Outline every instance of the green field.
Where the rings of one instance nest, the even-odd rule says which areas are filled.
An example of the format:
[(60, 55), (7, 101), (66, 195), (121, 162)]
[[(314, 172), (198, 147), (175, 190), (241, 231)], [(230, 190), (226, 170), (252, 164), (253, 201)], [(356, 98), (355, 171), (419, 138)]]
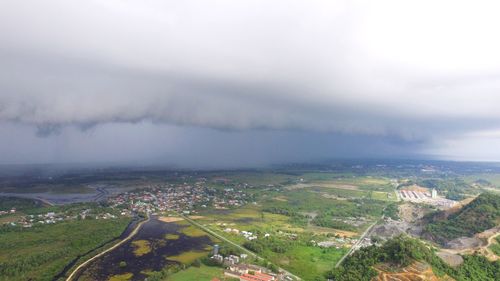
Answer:
[[(352, 200), (338, 200), (325, 197), (314, 188), (304, 188), (288, 190), (281, 192), (270, 191), (261, 194), (256, 204), (250, 204), (237, 209), (223, 210), (207, 210), (202, 213), (203, 218), (197, 221), (234, 242), (244, 246), (273, 263), (290, 271), (308, 280), (322, 280), (324, 274), (348, 251), (348, 247), (334, 248), (336, 247), (324, 248), (313, 245), (310, 241), (324, 241), (336, 234), (343, 236), (349, 229), (355, 237), (356, 232), (364, 230), (369, 222), (379, 218), (388, 201), (363, 199), (356, 196), (369, 193), (369, 191), (340, 189), (321, 187), (321, 190), (334, 191), (339, 190), (349, 192), (354, 191)], [(366, 217), (367, 222), (359, 227), (344, 228), (339, 230), (332, 228), (315, 225), (315, 220), (307, 214), (314, 214), (318, 217), (325, 216), (325, 220), (333, 221), (333, 217)], [(235, 229), (239, 231), (250, 231), (260, 238), (249, 243), (240, 233), (223, 231), (228, 228)], [(263, 238), (264, 234), (270, 234), (269, 238)]]
[(286, 174), (279, 173), (265, 172), (255, 172), (243, 171), (245, 172), (229, 173), (224, 173), (218, 174), (221, 178), (225, 178), (230, 180), (233, 182), (241, 183), (245, 183), (256, 186), (265, 185), (276, 185), (284, 183), (297, 178), (298, 177)]
[[(219, 210), (211, 209), (202, 211), (203, 218), (197, 221), (218, 233), (258, 254), (273, 263), (308, 280), (323, 280), (325, 274), (348, 250), (348, 246), (324, 248), (314, 245), (313, 241), (326, 241), (335, 235), (344, 236), (354, 236), (363, 231), (374, 221), (380, 218), (386, 206), (397, 200), (393, 187), (388, 179), (380, 177), (357, 177), (350, 175), (335, 173), (299, 173), (295, 176), (279, 174), (267, 174), (263, 176), (252, 174), (231, 175), (233, 183), (251, 182), (255, 184), (266, 185), (279, 183), (278, 188), (254, 190), (247, 191), (254, 195), (256, 203), (235, 209)], [(249, 242), (240, 231), (250, 231), (260, 238)], [(358, 223), (354, 225), (338, 221), (347, 217)], [(238, 231), (224, 231), (227, 229), (235, 229)], [(270, 237), (263, 238), (266, 233)]]
[[(185, 270), (183, 270), (169, 276), (164, 280), (169, 281), (209, 281), (215, 277), (221, 279), (224, 277), (222, 268), (218, 267), (210, 267), (203, 264), (199, 267), (192, 266)], [(236, 279), (225, 279), (228, 280), (238, 280)]]

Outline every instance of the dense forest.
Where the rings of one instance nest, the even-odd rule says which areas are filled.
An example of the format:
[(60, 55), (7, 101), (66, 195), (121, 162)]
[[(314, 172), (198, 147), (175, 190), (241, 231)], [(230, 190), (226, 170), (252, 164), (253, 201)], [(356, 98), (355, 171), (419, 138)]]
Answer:
[(445, 217), (445, 213), (441, 212), (435, 212), (430, 214), (425, 218), (428, 222), (425, 228), (426, 236), (439, 243), (443, 244), (450, 240), (460, 237), (469, 237), (475, 234), (494, 227), (500, 223), (500, 195), (489, 193), (483, 193), (476, 198), (457, 212)]
[[(85, 219), (67, 219), (51, 224), (34, 223), (31, 227), (0, 225), (0, 281), (31, 280), (52, 280), (70, 263), (82, 255), (117, 239), (123, 232), (132, 219), (128, 217), (120, 217), (116, 219), (95, 219), (90, 215)], [(106, 204), (96, 203), (77, 203), (65, 205), (44, 207), (38, 200), (5, 197), (0, 199), (0, 210), (8, 210), (15, 207), (20, 214), (36, 216), (43, 213), (54, 212), (69, 217), (76, 216), (84, 210), (93, 210), (90, 214), (107, 213), (118, 213), (115, 209), (107, 208)]]
[(368, 281), (378, 275), (373, 266), (380, 263), (386, 263), (392, 266), (401, 268), (409, 265), (414, 261), (420, 261), (425, 262), (431, 265), (435, 274), (439, 276), (448, 275), (459, 281), (489, 281), (500, 280), (500, 261), (492, 262), (488, 261), (484, 256), (472, 255), (463, 256), (464, 260), (463, 264), (455, 268), (450, 267), (434, 254), (434, 250), (428, 247), (419, 240), (403, 236), (399, 236), (386, 242), (381, 246), (370, 246), (357, 251), (346, 259), (340, 267), (328, 272), (326, 277), (338, 281)]

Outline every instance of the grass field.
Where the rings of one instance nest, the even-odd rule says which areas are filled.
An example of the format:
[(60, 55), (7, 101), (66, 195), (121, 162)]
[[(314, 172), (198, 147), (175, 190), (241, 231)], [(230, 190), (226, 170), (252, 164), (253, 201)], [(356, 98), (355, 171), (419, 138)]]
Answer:
[(180, 235), (176, 234), (168, 233), (170, 234), (166, 234), (165, 237), (165, 239), (170, 240), (175, 240), (179, 239)]
[(179, 231), (185, 235), (193, 237), (198, 237), (205, 236), (208, 234), (206, 233), (193, 225), (189, 225), (183, 228)]
[(139, 257), (149, 253), (150, 251), (151, 253), (151, 245), (149, 241), (145, 240), (136, 240), (132, 242), (133, 247), (134, 245), (134, 250), (133, 252), (135, 256)]
[(130, 281), (133, 276), (133, 274), (131, 273), (125, 273), (123, 274), (115, 275), (111, 277), (110, 277), (108, 281)]
[(270, 185), (268, 184), (275, 185), (280, 184), (297, 178), (297, 176), (288, 175), (286, 174), (266, 172), (261, 172), (243, 171), (245, 172), (229, 173), (219, 173), (217, 177), (229, 179), (233, 182), (244, 183), (256, 186), (263, 185)]
[(185, 270), (176, 273), (168, 277), (165, 281), (209, 281), (215, 277), (221, 280), (238, 280), (236, 279), (229, 279), (231, 278), (224, 279), (223, 270), (219, 267), (212, 267), (201, 265), (200, 267), (196, 267), (192, 266)]
[(178, 255), (174, 256), (171, 256), (165, 257), (169, 260), (175, 261), (179, 262), (183, 264), (190, 264), (196, 260), (201, 258), (207, 256), (208, 252), (209, 251), (191, 251), (187, 252), (184, 252)]

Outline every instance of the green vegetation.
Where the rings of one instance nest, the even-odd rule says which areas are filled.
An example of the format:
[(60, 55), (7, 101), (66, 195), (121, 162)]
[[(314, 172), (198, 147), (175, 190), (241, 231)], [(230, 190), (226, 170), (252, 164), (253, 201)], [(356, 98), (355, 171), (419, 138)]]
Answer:
[(484, 256), (474, 255), (464, 256), (464, 263), (456, 269), (447, 268), (447, 273), (451, 276), (460, 281), (495, 281), (500, 280), (500, 261), (492, 262), (488, 261)]
[(193, 225), (188, 225), (190, 226), (183, 227), (180, 231), (182, 234), (193, 237), (200, 237), (208, 235), (204, 231)]
[(306, 226), (308, 221), (310, 217), (301, 213), (300, 213), (292, 207), (270, 207), (263, 209), (263, 212), (267, 212), (269, 213), (287, 216), (290, 218), (289, 220), (291, 224), (299, 226)]
[[(266, 260), (260, 261), (250, 258), (250, 262), (270, 267), (275, 270), (279, 266), (308, 280), (324, 280), (328, 277), (337, 280), (368, 280), (376, 274), (373, 266), (382, 263), (390, 268), (403, 267), (418, 259), (430, 264), (438, 275), (448, 275), (460, 280), (495, 280), (498, 276), (498, 263), (492, 263), (479, 256), (464, 256), (464, 265), (451, 269), (439, 259), (430, 248), (417, 240), (401, 237), (391, 240), (379, 247), (374, 246), (355, 252), (340, 268), (332, 270), (332, 266), (345, 254), (352, 241), (341, 237), (355, 237), (382, 216), (398, 219), (398, 205), (393, 187), (401, 178), (405, 182), (438, 189), (439, 193), (451, 199), (460, 199), (468, 195), (495, 188), (495, 181), (468, 179), (466, 174), (453, 174), (448, 171), (441, 173), (437, 172), (421, 173), (421, 167), (402, 166), (394, 169), (381, 165), (371, 169), (349, 165), (348, 167), (332, 166), (323, 170), (231, 171), (183, 173), (119, 174), (106, 176), (104, 182), (129, 186), (139, 183), (143, 186), (150, 183), (191, 183), (201, 182), (206, 185), (208, 198), (228, 199), (227, 194), (236, 193), (245, 195), (238, 204), (223, 204), (216, 206), (207, 201), (193, 207), (202, 217), (196, 220), (220, 235), (257, 253)], [(125, 220), (114, 232), (110, 225), (118, 220), (97, 221), (87, 219), (63, 222), (48, 226), (36, 226), (32, 229), (12, 228), (12, 235), (0, 229), (0, 280), (49, 280), (63, 268), (68, 262), (113, 238), (113, 233), (117, 236), (126, 224)], [(461, 210), (447, 217), (442, 213), (436, 213), (426, 218), (430, 223), (425, 231), (440, 241), (476, 233), (499, 223), (499, 200), (493, 194), (483, 195)], [(209, 280), (214, 277), (221, 277), (222, 269), (210, 263), (206, 256), (211, 247), (177, 253), (164, 258), (175, 262), (159, 272), (147, 271), (148, 280)], [(132, 241), (134, 252), (138, 257), (187, 235), (191, 237), (207, 236), (205, 232), (185, 221), (175, 222), (181, 227), (174, 233), (166, 234), (163, 239)], [(63, 212), (69, 215), (78, 215), (86, 207), (97, 213), (108, 212), (109, 208), (101, 204), (78, 204), (41, 208), (30, 200), (13, 203), (20, 214), (25, 211), (36, 215), (48, 212)], [(120, 268), (110, 280), (127, 280), (136, 277), (130, 273), (132, 265), (123, 261), (113, 265)], [(38, 229), (37, 239), (24, 237), (22, 242), (13, 240), (15, 235), (21, 236)], [(251, 241), (242, 234), (243, 230), (252, 232), (257, 238)], [(234, 250), (226, 245), (218, 250), (223, 254), (228, 254)], [(321, 248), (317, 242), (332, 242), (333, 247)], [(495, 243), (490, 247), (494, 251), (500, 251), (500, 245)], [(11, 208), (0, 201), (0, 210)], [(74, 186), (86, 186), (75, 179)], [(89, 233), (96, 236), (89, 242)], [(46, 189), (53, 192), (57, 187)], [(101, 228), (108, 229), (101, 234)]]
[(493, 253), (498, 256), (500, 256), (500, 236), (498, 236), (495, 238), (495, 242), (490, 245), (490, 248)]
[(439, 276), (446, 274), (460, 281), (489, 281), (500, 280), (500, 261), (490, 262), (484, 257), (475, 255), (469, 256), (464, 256), (464, 263), (457, 268), (453, 268), (445, 264), (440, 258), (436, 256), (433, 250), (418, 240), (404, 236), (400, 236), (393, 239), (389, 240), (381, 246), (372, 246), (360, 249), (346, 259), (342, 265), (327, 273), (326, 277), (338, 281), (368, 281), (378, 275), (373, 266), (380, 263), (386, 263), (394, 267), (402, 268), (408, 266), (414, 261), (422, 261), (431, 265), (435, 274)]
[(110, 277), (108, 281), (130, 281), (133, 276), (133, 274), (131, 273), (126, 273), (122, 274), (116, 275)]
[(35, 209), (40, 208), (42, 205), (40, 201), (39, 201), (28, 199), (13, 197), (0, 197), (0, 211), (7, 211), (13, 208), (14, 208), (18, 211), (31, 211)]
[(142, 256), (151, 252), (151, 245), (149, 241), (145, 240), (136, 240), (132, 242), (133, 247), (134, 245), (134, 249), (133, 251), (134, 255), (138, 257)]
[(188, 252), (184, 252), (178, 255), (174, 256), (171, 256), (165, 257), (169, 260), (176, 261), (182, 264), (188, 265), (194, 262), (194, 261), (207, 255), (207, 252), (203, 251), (190, 251)]
[(385, 208), (384, 212), (384, 216), (387, 217), (388, 217), (394, 220), (398, 220), (400, 218), (399, 215), (399, 207), (397, 203), (391, 203)]
[(198, 266), (200, 267), (192, 266), (185, 270), (176, 273), (169, 276), (166, 280), (173, 281), (190, 281), (195, 280), (204, 281), (208, 281), (212, 280), (212, 278), (216, 277), (220, 279), (224, 278), (223, 271), (220, 267), (215, 267), (203, 265)]
[(169, 233), (165, 235), (165, 239), (170, 240), (175, 240), (179, 239), (180, 235), (172, 233)]
[[(191, 281), (193, 280), (208, 281), (215, 277), (219, 278), (222, 280), (239, 280), (237, 279), (229, 278), (225, 278), (223, 273), (223, 269), (219, 266), (209, 265), (199, 260), (197, 260), (191, 265), (186, 265), (170, 264), (161, 271), (157, 272), (149, 272), (147, 280), (150, 281)], [(202, 261), (210, 259), (202, 259)]]
[[(364, 230), (370, 224), (382, 216), (384, 208), (395, 200), (394, 189), (386, 179), (365, 177), (346, 177), (333, 173), (308, 173), (297, 176), (296, 179), (303, 177), (305, 181), (287, 183), (271, 188), (265, 187), (254, 194), (256, 203), (236, 209), (224, 210), (206, 210), (201, 215), (205, 217), (199, 221), (220, 234), (256, 253), (270, 262), (302, 277), (306, 280), (324, 280), (324, 274), (349, 250), (345, 246), (324, 248), (317, 246), (315, 242), (330, 240), (336, 236), (353, 235)], [(248, 242), (241, 234), (231, 232), (223, 232), (225, 228), (250, 231), (259, 238)], [(392, 193), (392, 198), (387, 195)]]
[(464, 236), (469, 237), (475, 234), (494, 227), (500, 223), (500, 195), (489, 193), (483, 193), (476, 198), (457, 212), (450, 215), (446, 218), (442, 212), (437, 212), (433, 213), (427, 217), (429, 224), (425, 227), (425, 231), (436, 241), (440, 243), (444, 243), (452, 239)]
[(465, 181), (460, 178), (457, 177), (453, 178), (435, 178), (419, 179), (416, 184), (429, 188), (434, 188), (441, 194), (445, 194), (445, 197), (452, 200), (462, 200), (471, 195), (477, 194), (481, 191), (475, 189)]
[(273, 199), (264, 199), (262, 203), (265, 207), (264, 210), (277, 214), (285, 215), (290, 217), (290, 223), (299, 226), (304, 226), (306, 220), (306, 216), (299, 216), (299, 214), (310, 212), (314, 212), (317, 216), (311, 220), (312, 224), (323, 227), (327, 227), (352, 231), (360, 231), (370, 223), (364, 224), (360, 227), (340, 223), (335, 219), (350, 217), (357, 218), (362, 217), (374, 220), (380, 218), (384, 207), (389, 203), (384, 201), (358, 198), (339, 200), (326, 197), (321, 194), (308, 189), (296, 189), (285, 192), (287, 201), (280, 201)]
[(333, 247), (329, 248), (322, 248), (311, 245), (310, 241), (316, 238), (310, 234), (304, 234), (299, 237), (291, 236), (281, 236), (271, 237), (245, 242), (243, 246), (252, 251), (267, 259), (271, 262), (299, 275), (307, 280), (321, 279), (324, 272), (330, 269), (333, 264), (348, 250), (346, 249), (337, 249)]
[(74, 220), (48, 225), (38, 225), (31, 228), (6, 227), (0, 228), (0, 273), (0, 280), (10, 281), (17, 280), (51, 280), (71, 261), (81, 255), (120, 236), (130, 220), (129, 219), (97, 220)]

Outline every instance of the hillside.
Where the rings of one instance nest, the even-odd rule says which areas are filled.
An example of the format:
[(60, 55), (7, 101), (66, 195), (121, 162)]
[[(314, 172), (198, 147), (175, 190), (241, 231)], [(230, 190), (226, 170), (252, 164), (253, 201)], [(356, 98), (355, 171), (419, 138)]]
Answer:
[[(453, 279), (459, 281), (489, 281), (500, 280), (500, 261), (492, 262), (488, 261), (485, 257), (476, 255), (465, 255), (463, 264), (457, 267), (451, 267), (446, 264), (435, 254), (434, 250), (430, 248), (419, 240), (403, 236), (399, 236), (386, 242), (380, 246), (371, 246), (360, 249), (346, 259), (340, 267), (334, 269), (327, 274), (327, 278), (337, 281), (361, 281), (380, 280), (386, 277), (386, 280), (422, 280), (422, 276), (430, 277), (430, 280), (449, 280)], [(407, 274), (400, 274), (403, 272)]]
[(377, 270), (378, 274), (372, 281), (384, 281), (388, 280), (395, 281), (423, 281), (421, 280), (429, 281), (453, 281), (454, 279), (447, 276), (438, 277), (432, 270), (431, 266), (424, 262), (420, 262), (416, 261), (408, 266), (400, 269), (395, 270), (392, 268), (383, 264), (373, 267)]
[(489, 193), (483, 193), (455, 213), (449, 214), (442, 211), (433, 213), (423, 219), (427, 221), (424, 231), (424, 237), (443, 244), (453, 239), (461, 237), (470, 237), (477, 233), (483, 232), (500, 224), (500, 195)]

